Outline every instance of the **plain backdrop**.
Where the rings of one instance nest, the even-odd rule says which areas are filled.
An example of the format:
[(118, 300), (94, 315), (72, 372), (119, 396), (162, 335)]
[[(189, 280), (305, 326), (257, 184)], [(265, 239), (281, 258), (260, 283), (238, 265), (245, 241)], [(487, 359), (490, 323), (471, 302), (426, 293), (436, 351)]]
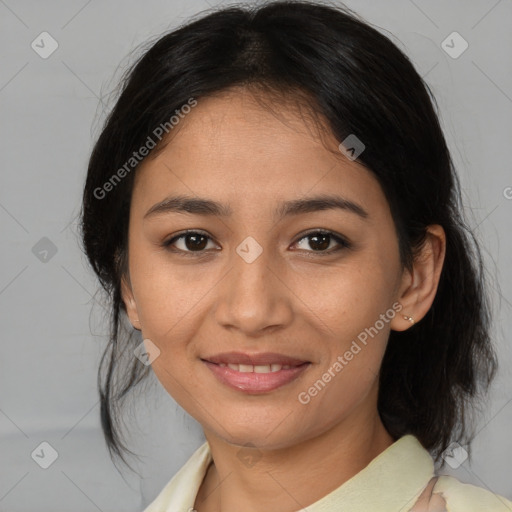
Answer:
[[(140, 2), (70, 0), (66, 1), (0, 0), (0, 218), (1, 232), (0, 273), (0, 308), (2, 335), (0, 363), (0, 512), (142, 511), (203, 440), (200, 427), (179, 408), (152, 375), (144, 394), (134, 400), (129, 419), (131, 446), (141, 457), (133, 462), (139, 474), (116, 468), (109, 458), (100, 430), (96, 371), (107, 333), (96, 279), (87, 266), (77, 241), (77, 219), (88, 156), (110, 104), (103, 105), (121, 73), (137, 55), (129, 55), (139, 44), (184, 22), (190, 16), (221, 3), (190, 0), (147, 0)], [(461, 181), (471, 223), (483, 245), (490, 276), (494, 276), (495, 341), (501, 364), (500, 372), (478, 423), (473, 459), (444, 472), (512, 499), (512, 342), (512, 238), (510, 231), (512, 212), (512, 104), (512, 74), (510, 64), (512, 49), (512, 3), (506, 0), (438, 1), (389, 0), (385, 2), (354, 0), (345, 3), (387, 35), (408, 54), (437, 97), (441, 120)], [(469, 44), (457, 59), (445, 51), (443, 43), (455, 31)], [(46, 52), (57, 43), (57, 49), (44, 59), (35, 45), (44, 36)], [(47, 469), (41, 467), (42, 458), (48, 462), (57, 457)]]

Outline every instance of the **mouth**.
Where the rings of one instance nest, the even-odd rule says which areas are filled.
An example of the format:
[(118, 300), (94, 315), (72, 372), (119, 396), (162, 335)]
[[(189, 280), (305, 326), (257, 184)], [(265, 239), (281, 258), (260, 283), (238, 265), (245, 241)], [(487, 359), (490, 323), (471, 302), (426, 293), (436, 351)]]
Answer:
[(265, 393), (276, 389), (295, 380), (310, 366), (312, 362), (274, 353), (250, 354), (232, 352), (201, 358), (201, 360), (221, 383), (231, 388), (251, 394)]

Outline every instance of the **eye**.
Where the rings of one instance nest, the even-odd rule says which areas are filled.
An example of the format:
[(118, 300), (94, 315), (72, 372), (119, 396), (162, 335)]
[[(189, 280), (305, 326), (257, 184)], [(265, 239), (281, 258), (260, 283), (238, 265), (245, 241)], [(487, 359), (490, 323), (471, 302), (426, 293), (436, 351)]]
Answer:
[[(304, 249), (308, 252), (315, 252), (319, 255), (328, 255), (346, 248), (350, 248), (351, 244), (341, 236), (329, 231), (323, 230), (316, 230), (303, 235), (294, 245), (300, 245), (302, 250), (306, 242), (312, 250)], [(161, 245), (169, 251), (193, 256), (196, 252), (198, 256), (204, 254), (208, 248), (208, 242), (212, 242), (212, 238), (203, 232), (190, 230), (176, 235)], [(334, 248), (330, 245), (334, 242)]]
[[(162, 244), (164, 247), (173, 252), (190, 253), (203, 253), (207, 246), (208, 241), (213, 240), (209, 236), (202, 232), (198, 231), (187, 231), (177, 235)], [(178, 247), (179, 244), (182, 247)]]
[[(351, 244), (341, 236), (325, 230), (315, 230), (304, 235), (295, 243), (303, 246), (307, 244), (314, 250), (311, 251), (306, 249), (307, 252), (313, 252), (322, 253), (318, 255), (325, 255), (334, 253), (346, 248), (350, 248)], [(333, 250), (331, 243), (336, 242)], [(309, 239), (309, 241), (305, 242), (304, 241)]]

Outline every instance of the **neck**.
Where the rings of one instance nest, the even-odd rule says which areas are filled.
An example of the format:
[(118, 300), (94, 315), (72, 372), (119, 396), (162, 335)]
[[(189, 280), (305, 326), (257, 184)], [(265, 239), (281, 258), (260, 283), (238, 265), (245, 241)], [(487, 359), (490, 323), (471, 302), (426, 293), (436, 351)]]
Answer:
[(346, 420), (317, 436), (290, 447), (270, 450), (258, 449), (251, 460), (240, 456), (241, 447), (231, 444), (209, 432), (204, 432), (210, 446), (213, 460), (197, 496), (194, 508), (200, 512), (232, 512), (236, 511), (253, 512), (264, 510), (268, 512), (292, 512), (306, 507), (328, 494), (366, 467), (371, 461), (395, 441), (385, 429), (377, 413), (371, 417), (363, 413), (357, 418), (355, 413)]

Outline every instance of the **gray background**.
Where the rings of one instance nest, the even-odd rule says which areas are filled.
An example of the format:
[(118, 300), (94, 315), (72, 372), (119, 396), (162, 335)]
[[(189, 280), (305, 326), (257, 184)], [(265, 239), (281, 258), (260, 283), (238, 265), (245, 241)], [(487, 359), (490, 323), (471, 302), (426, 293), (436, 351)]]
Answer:
[[(0, 362), (0, 511), (142, 511), (202, 441), (200, 427), (182, 411), (153, 378), (142, 397), (134, 402), (130, 417), (132, 449), (143, 456), (133, 462), (141, 475), (118, 471), (109, 458), (100, 432), (96, 372), (105, 339), (106, 325), (97, 283), (77, 245), (76, 222), (88, 155), (108, 107), (102, 105), (124, 69), (136, 56), (126, 57), (139, 44), (185, 21), (189, 16), (219, 3), (177, 0), (148, 0), (137, 2), (72, 0), (67, 2), (0, 0), (0, 131), (1, 161), (0, 214), (2, 249), (0, 253), (0, 310), (3, 335)], [(512, 84), (510, 57), (512, 53), (511, 0), (429, 1), (394, 0), (380, 3), (360, 0), (345, 3), (384, 32), (407, 53), (432, 88), (439, 103), (442, 124), (462, 182), (471, 223), (484, 246), (491, 276), (496, 275), (494, 298), (496, 324), (494, 336), (501, 363), (500, 373), (478, 423), (473, 460), (445, 473), (512, 498), (512, 397), (511, 380), (512, 238), (509, 231), (512, 208), (511, 190)], [(49, 32), (60, 46), (51, 56), (44, 60), (30, 46), (43, 30)], [(453, 59), (440, 44), (455, 30), (470, 44), (460, 57)], [(59, 455), (49, 469), (42, 469), (30, 455), (45, 440)], [(41, 262), (40, 248), (54, 247)]]

